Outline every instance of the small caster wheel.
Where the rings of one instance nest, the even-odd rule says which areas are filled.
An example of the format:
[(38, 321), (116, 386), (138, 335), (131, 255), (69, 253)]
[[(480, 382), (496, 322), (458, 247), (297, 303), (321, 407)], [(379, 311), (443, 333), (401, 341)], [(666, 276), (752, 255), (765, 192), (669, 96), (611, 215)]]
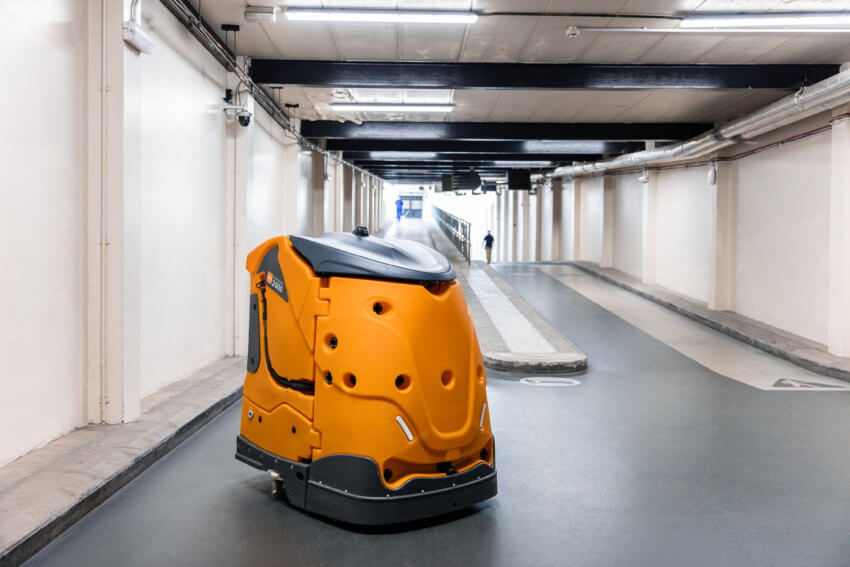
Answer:
[(271, 496), (276, 499), (282, 498), (284, 491), (284, 484), (282, 480), (278, 479), (273, 479), (273, 484), (271, 492)]

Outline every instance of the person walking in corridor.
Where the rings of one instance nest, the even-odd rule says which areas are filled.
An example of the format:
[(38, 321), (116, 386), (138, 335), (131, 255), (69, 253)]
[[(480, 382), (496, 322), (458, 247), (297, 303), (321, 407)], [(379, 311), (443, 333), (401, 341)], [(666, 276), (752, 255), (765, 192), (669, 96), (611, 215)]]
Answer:
[(400, 221), (401, 218), (403, 213), (403, 200), (400, 198), (395, 201), (397, 216), (397, 221)]
[(486, 258), (487, 263), (490, 264), (491, 262), (493, 245), (495, 238), (488, 229), (487, 234), (484, 238), (484, 243)]

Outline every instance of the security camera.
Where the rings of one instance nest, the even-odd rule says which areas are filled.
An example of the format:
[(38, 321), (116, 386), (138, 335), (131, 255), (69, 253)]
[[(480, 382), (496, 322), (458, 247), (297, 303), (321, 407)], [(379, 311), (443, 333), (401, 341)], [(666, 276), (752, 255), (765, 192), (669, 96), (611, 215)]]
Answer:
[(238, 120), (240, 125), (244, 127), (248, 127), (250, 123), (252, 115), (251, 111), (246, 110), (242, 110), (237, 113)]
[(566, 37), (570, 39), (574, 39), (579, 37), (580, 33), (580, 31), (578, 27), (574, 26), (569, 26), (566, 31)]

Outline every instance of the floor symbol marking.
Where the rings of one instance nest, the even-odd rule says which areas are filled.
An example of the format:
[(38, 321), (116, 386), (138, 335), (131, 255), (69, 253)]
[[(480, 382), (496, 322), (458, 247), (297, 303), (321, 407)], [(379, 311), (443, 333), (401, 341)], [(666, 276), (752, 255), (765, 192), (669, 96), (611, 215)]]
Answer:
[(581, 382), (575, 379), (570, 378), (550, 377), (527, 377), (520, 379), (520, 383), (527, 385), (553, 387), (563, 387), (576, 386), (581, 384)]
[(806, 381), (794, 379), (783, 378), (778, 380), (773, 384), (772, 388), (830, 388), (839, 389), (842, 387), (838, 385), (811, 381)]

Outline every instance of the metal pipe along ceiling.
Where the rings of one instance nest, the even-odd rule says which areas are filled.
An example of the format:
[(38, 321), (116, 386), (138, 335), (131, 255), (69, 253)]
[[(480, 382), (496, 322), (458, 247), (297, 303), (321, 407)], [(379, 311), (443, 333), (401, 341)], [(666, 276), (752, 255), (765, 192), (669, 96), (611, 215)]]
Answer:
[(768, 105), (741, 118), (732, 121), (706, 134), (678, 144), (655, 150), (649, 150), (627, 154), (607, 160), (557, 168), (548, 176), (569, 178), (617, 168), (631, 167), (645, 164), (697, 158), (786, 125), (822, 111), (831, 109), (850, 101), (850, 68)]
[(191, 8), (185, 4), (184, 0), (160, 0), (164, 5), (185, 25), (208, 51), (229, 71), (233, 72), (237, 77), (247, 88), (249, 93), (264, 110), (301, 145), (373, 178), (381, 179), (370, 172), (353, 164), (314, 144), (302, 136), (291, 124), (289, 118), (261, 87), (253, 81), (249, 75), (240, 67), (228, 48), (193, 12)]

